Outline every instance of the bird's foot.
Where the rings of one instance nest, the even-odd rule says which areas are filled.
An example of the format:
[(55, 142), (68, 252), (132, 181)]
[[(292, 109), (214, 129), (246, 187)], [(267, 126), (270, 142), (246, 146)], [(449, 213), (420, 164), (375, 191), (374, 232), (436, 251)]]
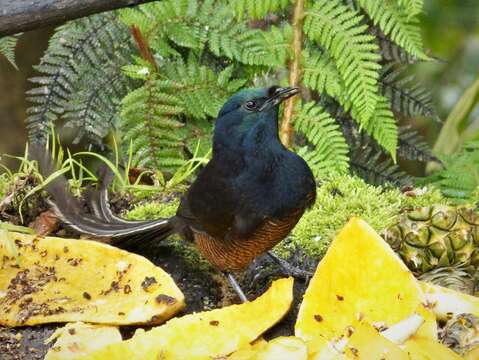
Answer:
[(224, 272), (225, 275), (233, 289), (238, 296), (242, 303), (248, 302), (248, 300), (246, 296), (238, 283), (232, 274), (228, 272)]
[(286, 274), (295, 278), (303, 280), (306, 282), (308, 282), (310, 278), (311, 278), (313, 274), (312, 272), (301, 269), (292, 265), (287, 261), (281, 258), (275, 254), (271, 251), (266, 252), (270, 258), (277, 264), (281, 267)]

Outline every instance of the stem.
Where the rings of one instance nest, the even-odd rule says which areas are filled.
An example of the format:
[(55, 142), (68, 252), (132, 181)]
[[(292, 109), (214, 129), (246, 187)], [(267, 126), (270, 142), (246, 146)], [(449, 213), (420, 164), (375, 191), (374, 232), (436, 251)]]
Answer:
[[(293, 50), (293, 58), (289, 62), (289, 86), (297, 86), (300, 82), (302, 74), (301, 65), (301, 59), (303, 35), (304, 4), (304, 0), (296, 0), (294, 9), (292, 25), (293, 25), (293, 38), (291, 46)], [(286, 101), (285, 106), (283, 119), (280, 131), (280, 137), (283, 144), (288, 147), (290, 146), (292, 142), (293, 132), (292, 121), (295, 105), (298, 98), (299, 97), (295, 96)]]
[(134, 25), (131, 28), (132, 34), (141, 55), (145, 60), (149, 62), (153, 69), (154, 73), (149, 73), (144, 85), (148, 93), (147, 104), (147, 108), (144, 119), (145, 129), (149, 140), (148, 149), (150, 153), (150, 156), (156, 171), (160, 171), (159, 164), (157, 158), (159, 151), (157, 146), (153, 123), (154, 117), (153, 113), (155, 105), (153, 98), (153, 82), (158, 71), (158, 67), (147, 40), (141, 32), (138, 26)]
[(150, 63), (152, 67), (156, 74), (158, 71), (158, 67), (155, 60), (152, 52), (150, 48), (147, 40), (143, 35), (140, 30), (138, 26), (134, 25), (130, 27), (132, 34), (140, 53), (142, 57)]

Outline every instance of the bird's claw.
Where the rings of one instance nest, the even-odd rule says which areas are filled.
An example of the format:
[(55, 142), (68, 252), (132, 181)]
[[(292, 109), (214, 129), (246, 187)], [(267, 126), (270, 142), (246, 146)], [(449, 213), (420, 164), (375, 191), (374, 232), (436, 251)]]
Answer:
[(287, 261), (279, 257), (272, 252), (270, 250), (267, 254), (273, 261), (281, 267), (286, 274), (295, 278), (303, 280), (306, 282), (310, 281), (309, 280), (313, 275), (313, 273), (309, 271), (301, 269), (292, 265)]

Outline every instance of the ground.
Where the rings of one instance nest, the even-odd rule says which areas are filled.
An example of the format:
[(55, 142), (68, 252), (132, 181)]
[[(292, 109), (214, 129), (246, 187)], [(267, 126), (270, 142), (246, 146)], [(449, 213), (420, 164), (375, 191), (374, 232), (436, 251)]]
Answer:
[[(408, 206), (425, 205), (442, 201), (436, 192), (408, 195), (396, 189), (373, 188), (357, 178), (345, 177), (338, 177), (318, 187), (318, 200), (312, 209), (307, 212), (289, 238), (285, 239), (275, 250), (294, 265), (313, 272), (317, 263), (337, 231), (352, 215), (359, 215), (366, 218), (373, 226), (392, 222), (403, 207)], [(188, 313), (226, 306), (240, 301), (229, 286), (224, 275), (213, 269), (200, 256), (193, 245), (186, 244), (174, 237), (160, 243), (153, 244), (146, 248), (131, 250), (145, 256), (170, 274), (184, 293), (187, 305), (183, 313)], [(118, 193), (112, 196), (112, 208), (117, 214), (130, 219), (145, 219), (171, 216), (175, 213), (178, 203), (179, 192), (170, 192), (166, 194), (149, 192), (144, 194), (130, 194)], [(0, 352), (5, 360), (16, 359), (42, 359), (48, 348), (43, 343), (61, 323), (14, 329), (0, 328)], [(249, 299), (253, 299), (266, 290), (273, 279), (286, 275), (267, 257), (263, 256), (254, 261), (245, 272), (235, 275)], [(4, 199), (0, 204), (0, 220), (19, 225), (21, 221), (18, 215), (18, 198), (35, 185), (33, 179), (27, 176), (15, 182), (13, 196), (9, 197), (7, 188), (0, 196)], [(292, 334), (299, 304), (307, 284), (304, 280), (297, 279), (295, 283), (295, 303), (286, 318), (265, 334), (266, 338), (275, 336)], [(39, 218), (39, 214), (45, 211), (48, 207), (44, 200), (44, 194), (37, 193), (29, 198), (23, 212), (23, 222), (28, 224)], [(52, 233), (61, 236), (77, 236), (60, 227)], [(125, 339), (131, 336), (136, 328), (125, 326), (122, 330)], [(334, 219), (329, 214), (335, 214)]]

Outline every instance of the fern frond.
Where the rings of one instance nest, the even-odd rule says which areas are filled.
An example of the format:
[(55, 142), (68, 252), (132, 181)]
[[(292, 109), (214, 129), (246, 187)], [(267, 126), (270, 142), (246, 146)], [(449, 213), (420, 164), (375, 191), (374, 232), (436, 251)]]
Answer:
[(320, 93), (325, 93), (334, 98), (337, 99), (344, 97), (344, 88), (343, 81), (334, 63), (333, 59), (329, 57), (327, 53), (323, 52), (309, 53), (311, 52), (303, 52), (303, 82), (305, 86)]
[(338, 70), (345, 84), (345, 88), (350, 102), (355, 109), (359, 122), (367, 122), (373, 114), (378, 99), (377, 94), (378, 87), (377, 82), (380, 68), (378, 61), (380, 57), (377, 53), (378, 49), (373, 36), (367, 34), (367, 25), (362, 25), (363, 17), (348, 7), (340, 4), (337, 0), (319, 0), (314, 3), (312, 7), (305, 11), (304, 31), (311, 40), (316, 42), (329, 53), (335, 61)]
[(431, 96), (430, 92), (416, 83), (414, 76), (404, 76), (404, 71), (402, 68), (396, 69), (390, 64), (385, 66), (382, 72), (380, 82), (380, 89), (382, 93), (390, 99), (393, 109), (402, 114), (409, 117), (422, 116), (431, 117), (437, 121), (439, 119), (432, 105)]
[(211, 123), (207, 120), (216, 116), (220, 108), (229, 96), (244, 85), (245, 80), (232, 78), (234, 67), (228, 67), (218, 73), (206, 66), (201, 65), (195, 57), (189, 57), (187, 64), (181, 60), (174, 61), (161, 67), (158, 74), (151, 74), (152, 72), (140, 58), (138, 67), (129, 66), (124, 69), (135, 77), (139, 76), (138, 71), (146, 75), (144, 85), (130, 93), (122, 100), (122, 119), (120, 126), (124, 143), (128, 144), (131, 139), (134, 152), (142, 150), (141, 157), (136, 157), (134, 165), (152, 167), (156, 169), (176, 168), (184, 164), (187, 154), (193, 150), (199, 138), (208, 146), (199, 150), (206, 153), (209, 148), (211, 133)]
[(321, 177), (328, 174), (335, 173), (343, 174), (348, 172), (349, 165), (348, 164), (349, 159), (347, 155), (349, 150), (344, 138), (338, 125), (332, 117), (320, 107), (313, 102), (311, 102), (303, 105), (297, 113), (294, 124), (295, 129), (306, 137), (312, 148), (305, 147), (301, 148), (298, 152), (308, 163), (316, 177)]
[[(286, 60), (286, 56), (290, 51), (284, 51), (289, 49), (289, 44), (279, 29), (275, 28), (268, 33), (255, 29), (249, 29), (242, 23), (234, 23), (234, 19), (223, 14), (222, 18), (217, 16), (209, 20), (208, 29), (206, 36), (208, 46), (212, 53), (217, 56), (224, 56), (244, 64), (253, 65), (265, 65), (269, 66), (280, 65), (284, 65)], [(280, 52), (271, 51), (276, 48)]]
[(381, 152), (375, 152), (373, 148), (366, 146), (361, 146), (359, 145), (351, 149), (352, 152), (350, 166), (352, 173), (353, 173), (361, 177), (367, 182), (374, 185), (382, 185), (389, 184), (400, 187), (408, 185), (412, 183), (412, 179), (402, 171), (399, 168), (389, 157), (384, 157)]
[[(118, 22), (114, 13), (105, 13), (74, 21), (60, 27), (51, 39), (49, 47), (36, 69), (42, 74), (29, 80), (40, 86), (28, 91), (28, 100), (35, 104), (28, 109), (27, 127), (30, 141), (44, 142), (48, 136), (50, 124), (65, 116), (67, 126), (75, 127), (76, 141), (80, 140), (81, 136), (86, 135), (89, 141), (95, 144), (101, 144), (101, 139), (107, 134), (109, 126), (115, 122), (119, 100), (131, 89), (132, 81), (121, 74), (121, 67), (130, 62), (133, 49), (128, 29), (122, 23)], [(111, 78), (113, 84), (108, 84)]]
[[(370, 120), (364, 124), (360, 124), (369, 135), (383, 148), (389, 153), (394, 161), (396, 161), (396, 153), (398, 141), (398, 131), (395, 118), (390, 108), (390, 104), (386, 98), (380, 96), (374, 113)], [(352, 112), (354, 118), (354, 109)]]
[(398, 0), (398, 4), (402, 7), (403, 7), (405, 11), (404, 11), (409, 17), (413, 17), (422, 13), (422, 10), (424, 5), (423, 0)]
[[(413, 160), (424, 162), (435, 161), (441, 161), (433, 155), (431, 149), (417, 132), (409, 126), (400, 126), (398, 130), (398, 135), (397, 156), (404, 159)], [(351, 146), (355, 146), (358, 144), (372, 148), (377, 152), (383, 152), (384, 150), (377, 142), (366, 133), (360, 130), (351, 117), (346, 116), (342, 116), (337, 119), (342, 128), (344, 137)]]
[(230, 6), (234, 8), (236, 15), (240, 18), (247, 14), (249, 18), (255, 19), (259, 19), (265, 17), (269, 13), (274, 12), (285, 9), (291, 2), (291, 0), (234, 0)]
[(11, 64), (14, 68), (18, 70), (17, 66), (15, 62), (15, 49), (18, 39), (18, 35), (14, 35), (16, 36), (8, 36), (0, 38), (0, 55), (3, 55)]
[(398, 156), (410, 160), (415, 160), (423, 162), (435, 161), (439, 161), (439, 159), (433, 155), (430, 148), (424, 141), (417, 131), (410, 126), (399, 126), (398, 145)]
[(180, 121), (174, 120), (174, 116), (182, 113), (181, 101), (174, 96), (165, 94), (161, 91), (167, 83), (148, 79), (144, 86), (129, 93), (122, 101), (123, 108), (121, 113), (122, 121), (120, 125), (127, 145), (131, 139), (134, 154), (141, 154), (141, 158), (137, 156), (134, 160), (134, 165), (149, 167), (158, 170), (166, 168), (164, 159), (168, 159), (167, 164), (171, 163), (173, 153), (175, 162), (182, 163), (183, 158), (181, 149), (183, 145), (182, 138), (178, 136), (177, 129), (183, 126)]
[[(362, 0), (357, 0), (358, 4), (367, 12), (374, 24), (379, 26), (382, 31), (391, 38), (394, 42), (419, 59), (427, 60), (430, 58), (424, 53), (420, 30), (418, 23), (418, 18), (410, 16), (405, 10), (396, 3), (392, 1)], [(409, 3), (412, 1), (406, 1)]]
[(472, 199), (475, 193), (477, 197), (477, 191), (479, 187), (479, 141), (473, 141), (465, 144), (463, 150), (457, 154), (446, 156), (440, 156), (444, 166), (442, 170), (437, 171), (425, 178), (418, 179), (418, 184), (432, 184), (436, 186), (440, 189), (444, 196), (451, 198), (456, 201), (461, 202), (473, 200), (477, 201), (477, 199)]
[(203, 119), (216, 116), (220, 108), (230, 95), (243, 86), (246, 80), (242, 79), (236, 79), (230, 82), (232, 74), (233, 68), (227, 68), (218, 74), (206, 66), (201, 66), (195, 59), (191, 58), (186, 64), (180, 61), (166, 65), (162, 70), (161, 76), (168, 79), (168, 93), (175, 93), (185, 106), (184, 107), (185, 115), (195, 119)]
[(166, 1), (156, 2), (145, 4), (135, 8), (123, 9), (120, 12), (120, 19), (128, 26), (136, 25), (142, 34), (153, 49), (160, 52), (164, 56), (175, 54), (176, 52), (172, 46), (171, 42), (179, 46), (188, 48), (199, 49), (203, 46), (204, 40), (202, 36), (202, 31), (197, 27), (192, 27), (191, 24), (195, 22), (199, 5), (197, 0), (168, 0)]
[(392, 41), (389, 37), (384, 34), (379, 28), (375, 26), (371, 26), (369, 30), (370, 33), (375, 36), (379, 45), (382, 58), (387, 62), (392, 62), (404, 64), (413, 64), (418, 62), (418, 58), (416, 56), (412, 55)]

